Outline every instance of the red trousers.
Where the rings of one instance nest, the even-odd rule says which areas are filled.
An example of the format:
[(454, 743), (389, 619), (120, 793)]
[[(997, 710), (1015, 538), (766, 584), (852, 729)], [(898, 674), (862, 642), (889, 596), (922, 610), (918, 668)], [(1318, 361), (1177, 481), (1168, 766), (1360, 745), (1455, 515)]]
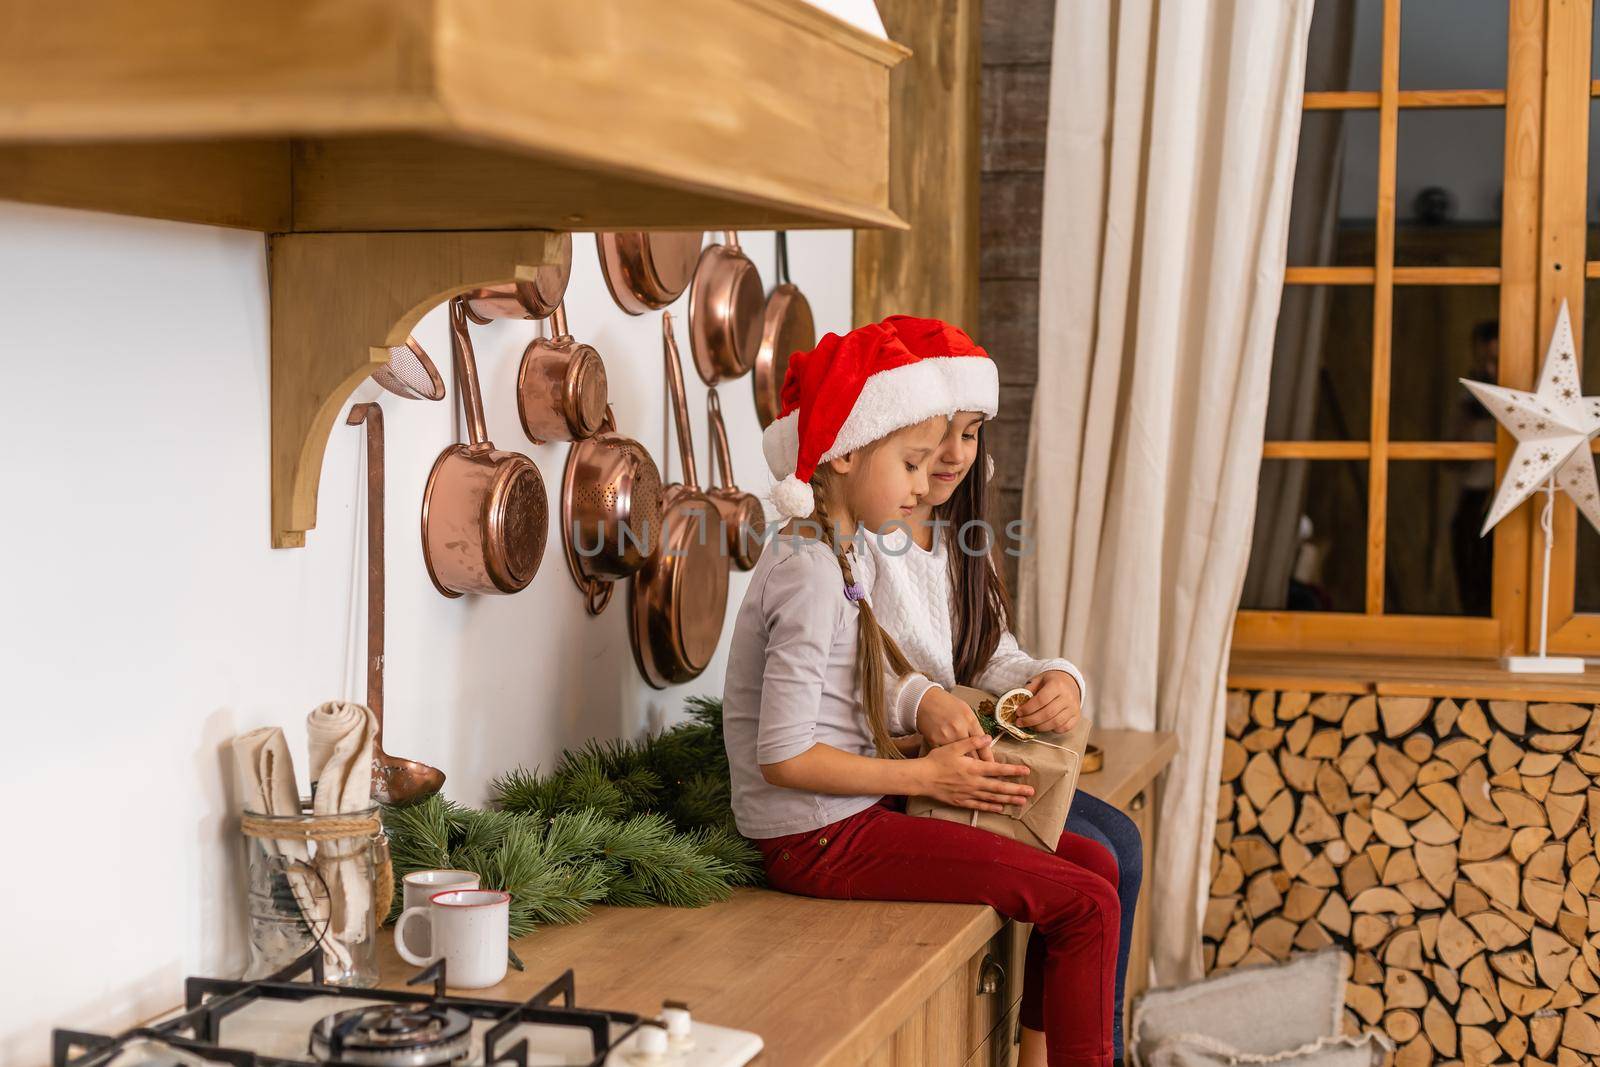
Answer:
[(979, 828), (900, 813), (887, 797), (876, 806), (818, 830), (755, 842), (762, 852), (769, 885), (779, 890), (820, 898), (991, 904), (1004, 917), (1033, 924), (1021, 1005), (1022, 1025), (1045, 1032), (1050, 1067), (1110, 1067), (1113, 1061), (1112, 1021), (1119, 926), (1116, 861), (1102, 845), (1065, 833), (1054, 855)]

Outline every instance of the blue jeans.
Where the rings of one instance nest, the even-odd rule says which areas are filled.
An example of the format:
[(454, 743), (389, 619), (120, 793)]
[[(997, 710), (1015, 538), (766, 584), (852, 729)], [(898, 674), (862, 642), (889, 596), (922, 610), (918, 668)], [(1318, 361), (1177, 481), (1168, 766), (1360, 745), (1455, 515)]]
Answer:
[(1120, 904), (1120, 928), (1115, 980), (1113, 1033), (1115, 1056), (1120, 1060), (1124, 1058), (1123, 1018), (1126, 977), (1135, 909), (1142, 879), (1142, 845), (1139, 830), (1129, 817), (1114, 807), (1080, 789), (1074, 796), (1066, 825), (1068, 831), (1099, 843), (1110, 851), (1118, 865), (1117, 892)]

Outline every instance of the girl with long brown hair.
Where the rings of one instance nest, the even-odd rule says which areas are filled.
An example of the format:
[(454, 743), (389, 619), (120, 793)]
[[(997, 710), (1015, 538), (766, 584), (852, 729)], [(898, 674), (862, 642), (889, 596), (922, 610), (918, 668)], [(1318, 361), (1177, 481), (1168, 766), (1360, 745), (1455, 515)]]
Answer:
[[(872, 581), (875, 615), (919, 673), (891, 685), (890, 701), (930, 744), (948, 744), (983, 732), (967, 704), (945, 692), (948, 687), (966, 685), (996, 693), (1023, 686), (1036, 694), (1021, 710), (1019, 722), (1032, 729), (1065, 732), (1077, 722), (1085, 683), (1077, 668), (1065, 660), (1036, 660), (1021, 649), (1011, 631), (1011, 603), (994, 557), (999, 551), (1022, 552), (1027, 545), (1018, 528), (997, 532), (990, 521), (992, 464), (985, 439), (986, 423), (998, 410), (998, 374), (978, 374), (975, 368), (994, 365), (984, 355), (983, 363), (957, 364), (941, 360), (958, 409), (932, 459), (929, 490), (906, 521), (881, 537), (867, 539), (864, 570)], [(1122, 1007), (1132, 923), (1142, 877), (1142, 843), (1137, 826), (1122, 812), (1079, 789), (1068, 817), (1067, 832), (1097, 843), (1113, 855), (1121, 915), (1115, 999), (1115, 1051), (1122, 1058)], [(959, 346), (982, 351), (962, 332), (937, 321), (898, 317), (886, 320), (914, 353), (927, 357)], [(1021, 1067), (1045, 1062), (1043, 1021), (1024, 1012)], [(1030, 943), (1027, 980), (1038, 982), (1043, 946)]]
[(901, 738), (890, 675), (912, 677), (906, 657), (877, 623), (854, 543), (909, 517), (929, 493), (929, 470), (955, 407), (941, 362), (977, 359), (956, 351), (928, 361), (916, 358), (890, 328), (876, 323), (841, 337), (830, 334), (812, 351), (791, 356), (780, 416), (763, 438), (769, 454), (793, 451), (794, 461), (771, 497), (787, 524), (761, 554), (738, 613), (729, 654), (723, 718), (737, 828), (759, 846), (772, 888), (819, 897), (990, 904), (1007, 917), (1034, 924), (1041, 946), (1040, 979), (1024, 989), (1025, 1008), (1047, 1027), (1049, 1067), (1110, 1067), (1113, 1057), (1111, 1024), (1119, 909), (1105, 850), (1066, 833), (1054, 855), (977, 827), (905, 815), (895, 798), (919, 794), (975, 810), (1002, 811), (1032, 795), (1025, 767), (971, 757), (987, 751), (988, 737), (966, 737), (919, 757), (921, 738)]

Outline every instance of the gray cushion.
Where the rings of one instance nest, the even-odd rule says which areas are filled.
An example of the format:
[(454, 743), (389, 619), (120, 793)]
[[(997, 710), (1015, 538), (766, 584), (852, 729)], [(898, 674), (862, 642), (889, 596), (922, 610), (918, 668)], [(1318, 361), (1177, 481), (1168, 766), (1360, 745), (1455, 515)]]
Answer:
[(1384, 1035), (1373, 1032), (1356, 1037), (1326, 1038), (1312, 1045), (1271, 1056), (1236, 1055), (1173, 1038), (1158, 1045), (1147, 1059), (1148, 1067), (1317, 1067), (1380, 1067), (1393, 1046)]
[(1194, 983), (1150, 991), (1140, 998), (1135, 1008), (1132, 1043), (1137, 1060), (1151, 1066), (1156, 1048), (1174, 1037), (1232, 1055), (1273, 1056), (1341, 1036), (1345, 984), (1349, 961), (1342, 951), (1335, 947), (1294, 957), (1286, 963), (1237, 968)]

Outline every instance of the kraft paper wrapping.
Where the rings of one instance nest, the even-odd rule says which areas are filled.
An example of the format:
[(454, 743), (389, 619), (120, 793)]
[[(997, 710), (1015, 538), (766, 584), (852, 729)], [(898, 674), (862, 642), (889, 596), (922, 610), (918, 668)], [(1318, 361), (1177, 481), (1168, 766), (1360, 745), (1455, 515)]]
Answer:
[[(1052, 853), (1058, 845), (1077, 786), (1084, 753), (1088, 744), (1092, 724), (1082, 717), (1077, 725), (1066, 734), (1038, 733), (1040, 738), (1065, 748), (1014, 739), (1002, 734), (994, 743), (993, 750), (997, 761), (1028, 766), (1031, 771), (1026, 781), (1036, 791), (1023, 805), (1010, 807), (1004, 815), (948, 805), (927, 797), (910, 797), (907, 801), (906, 813), (976, 826)], [(993, 702), (996, 698), (977, 689), (957, 686), (952, 692), (976, 710), (983, 701)]]

